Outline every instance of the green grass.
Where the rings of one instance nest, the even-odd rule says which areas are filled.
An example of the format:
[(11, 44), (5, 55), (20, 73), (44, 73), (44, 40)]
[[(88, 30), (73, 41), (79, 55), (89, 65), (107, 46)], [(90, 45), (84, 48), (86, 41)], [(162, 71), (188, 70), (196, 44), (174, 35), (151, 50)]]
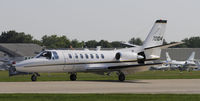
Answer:
[(0, 101), (196, 101), (200, 100), (200, 95), (198, 94), (191, 94), (193, 95), (187, 94), (0, 94)]
[[(185, 72), (173, 71), (146, 71), (144, 72), (140, 72), (133, 74), (129, 75), (128, 74), (126, 78), (127, 80), (142, 79), (200, 79), (200, 71), (194, 71), (190, 72), (184, 71)], [(68, 81), (69, 79), (69, 74), (63, 73), (41, 73), (40, 75), (42, 76), (38, 77), (38, 81)], [(79, 78), (76, 80), (118, 80), (118, 78), (116, 74), (113, 74), (110, 76), (105, 75), (105, 76), (93, 74), (91, 73), (78, 73), (77, 77)], [(22, 75), (10, 77), (8, 76), (8, 72), (6, 71), (0, 71), (0, 82), (8, 82), (25, 81), (30, 81), (31, 75)]]

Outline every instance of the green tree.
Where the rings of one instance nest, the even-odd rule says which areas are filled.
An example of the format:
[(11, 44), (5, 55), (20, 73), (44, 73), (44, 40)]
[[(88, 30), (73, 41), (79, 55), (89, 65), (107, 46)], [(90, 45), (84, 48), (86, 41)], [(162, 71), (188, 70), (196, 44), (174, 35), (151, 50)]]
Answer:
[(181, 41), (184, 42), (185, 46), (189, 48), (200, 48), (200, 43), (199, 45), (200, 41), (200, 37), (192, 37), (188, 38), (190, 39), (186, 38), (183, 40)]
[(106, 40), (102, 40), (100, 41), (99, 41), (97, 45), (102, 47), (103, 48), (111, 48), (111, 44), (107, 41)]
[(125, 46), (121, 43), (123, 42), (118, 41), (114, 41), (110, 43), (113, 49), (114, 48), (123, 48)]
[(70, 45), (74, 48), (82, 48), (84, 46), (84, 42), (82, 42), (84, 41), (80, 42), (76, 39), (75, 39), (73, 40), (72, 40)]
[(42, 37), (42, 45), (46, 46), (48, 48), (69, 48), (70, 44), (70, 40), (68, 39), (66, 38), (68, 37), (64, 36), (58, 37), (57, 35), (53, 35), (49, 36), (45, 35)]
[(2, 32), (2, 34), (0, 36), (0, 43), (33, 43), (33, 38), (30, 34), (26, 34), (23, 32), (17, 32), (13, 30), (13, 31)]
[(134, 38), (134, 37), (130, 39), (129, 42), (131, 44), (138, 45), (142, 45), (143, 43), (140, 38)]
[(95, 40), (91, 40), (86, 42), (85, 43), (86, 47), (91, 48), (96, 48), (96, 47), (98, 44), (99, 43)]
[[(185, 43), (172, 47), (173, 48), (200, 48), (200, 43), (199, 45), (200, 41), (200, 37), (189, 37), (191, 38), (186, 38), (181, 41)], [(173, 43), (175, 42), (170, 42)]]

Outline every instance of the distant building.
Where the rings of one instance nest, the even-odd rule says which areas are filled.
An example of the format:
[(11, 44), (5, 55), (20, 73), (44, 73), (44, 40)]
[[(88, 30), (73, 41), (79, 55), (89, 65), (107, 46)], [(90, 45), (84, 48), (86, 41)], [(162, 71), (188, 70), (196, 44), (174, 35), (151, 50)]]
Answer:
[(42, 51), (43, 47), (40, 46), (36, 44), (28, 43), (1, 43), (0, 46), (0, 56), (1, 58), (5, 57), (9, 57), (13, 58), (20, 57), (22, 59), (29, 59), (33, 57), (37, 54)]
[(163, 49), (161, 53), (161, 59), (159, 60), (166, 60), (166, 56), (165, 53), (168, 52), (172, 60), (181, 60), (179, 61), (183, 60), (187, 60), (193, 51), (194, 53), (195, 51), (195, 59), (200, 59), (200, 48), (166, 48), (168, 49)]

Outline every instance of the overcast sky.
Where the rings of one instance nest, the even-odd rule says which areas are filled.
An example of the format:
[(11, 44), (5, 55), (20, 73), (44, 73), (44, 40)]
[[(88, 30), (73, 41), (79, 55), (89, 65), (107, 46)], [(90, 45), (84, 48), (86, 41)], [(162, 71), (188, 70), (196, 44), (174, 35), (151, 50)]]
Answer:
[(46, 34), (48, 35), (57, 34), (58, 36), (65, 35), (70, 39), (77, 39), (81, 41), (94, 40), (98, 41), (102, 39), (110, 41), (127, 41), (133, 37), (139, 37), (144, 40), (156, 19), (167, 19), (168, 21), (165, 37), (166, 41), (179, 41), (187, 37), (196, 36), (200, 36), (200, 0), (0, 0), (0, 32), (10, 30), (14, 30), (18, 32), (24, 32), (32, 35), (34, 38), (39, 39)]

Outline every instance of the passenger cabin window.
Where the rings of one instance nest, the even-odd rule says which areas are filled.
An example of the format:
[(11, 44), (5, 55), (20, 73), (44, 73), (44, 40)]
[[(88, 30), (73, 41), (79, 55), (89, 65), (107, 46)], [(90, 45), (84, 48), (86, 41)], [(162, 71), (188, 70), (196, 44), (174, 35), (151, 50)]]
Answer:
[(91, 59), (95, 58), (94, 57), (93, 54), (90, 54)]
[(86, 59), (90, 58), (89, 57), (88, 54), (85, 54)]
[(96, 58), (99, 59), (99, 55), (97, 54), (96, 53)]
[(52, 57), (52, 53), (49, 51), (43, 51), (45, 52), (41, 52), (38, 56), (35, 57), (37, 58), (46, 57), (44, 58), (51, 59)]
[(101, 53), (101, 58), (104, 59), (104, 55), (102, 54)]
[(53, 51), (54, 59), (59, 59), (59, 57), (57, 53), (58, 52)]
[(78, 56), (75, 52), (75, 58), (78, 59)]
[(68, 54), (69, 58), (72, 59), (72, 55), (70, 54)]
[(81, 59), (83, 59), (83, 55), (81, 53), (80, 55)]

